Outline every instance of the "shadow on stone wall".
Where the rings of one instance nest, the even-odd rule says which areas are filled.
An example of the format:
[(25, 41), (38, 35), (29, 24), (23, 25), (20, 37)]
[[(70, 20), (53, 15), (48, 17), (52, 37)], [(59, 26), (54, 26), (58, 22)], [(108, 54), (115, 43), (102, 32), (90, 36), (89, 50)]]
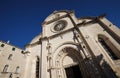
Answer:
[(93, 68), (94, 76), (96, 76), (96, 78), (117, 78), (117, 75), (116, 77), (115, 73), (107, 62), (103, 59), (103, 55), (101, 53), (100, 55), (95, 57), (96, 58), (92, 58), (92, 59), (88, 61), (91, 67)]

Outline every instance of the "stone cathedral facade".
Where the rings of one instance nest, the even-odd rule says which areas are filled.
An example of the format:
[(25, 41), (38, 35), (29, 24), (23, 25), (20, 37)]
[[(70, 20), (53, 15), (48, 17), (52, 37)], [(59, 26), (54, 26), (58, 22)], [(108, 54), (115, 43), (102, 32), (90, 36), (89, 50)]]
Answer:
[(55, 11), (45, 19), (45, 20), (42, 24), (43, 31), (37, 36), (27, 45), (25, 50), (23, 50), (7, 43), (1, 41), (0, 46), (1, 44), (0, 51), (0, 78), (120, 78), (120, 29), (118, 28), (114, 25), (102, 15), (97, 17), (86, 17), (76, 18), (75, 13), (72, 11), (65, 10), (61, 11)]

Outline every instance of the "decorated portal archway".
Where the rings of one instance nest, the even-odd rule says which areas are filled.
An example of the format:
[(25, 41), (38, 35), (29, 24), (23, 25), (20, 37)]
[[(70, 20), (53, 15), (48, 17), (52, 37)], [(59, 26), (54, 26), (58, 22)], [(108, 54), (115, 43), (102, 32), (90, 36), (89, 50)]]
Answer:
[(100, 60), (101, 62), (102, 56), (102, 55), (95, 57), (97, 58), (88, 57), (90, 58), (86, 57), (88, 54), (84, 52), (87, 52), (83, 50), (80, 46), (80, 45), (69, 43), (66, 44), (60, 45), (61, 46), (57, 47), (51, 55), (50, 61), (49, 62), (50, 78), (94, 78), (98, 77), (101, 78), (105, 78), (107, 77), (100, 65), (99, 62)]
[[(77, 45), (73, 45), (68, 44), (64, 45), (58, 48), (54, 53), (52, 59), (53, 57), (53, 68), (51, 72), (53, 76), (53, 74), (55, 75), (51, 78), (80, 78), (78, 77), (83, 78), (85, 74), (84, 68), (85, 70), (84, 66), (85, 68), (83, 61), (85, 56), (81, 49)], [(87, 76), (87, 73), (86, 74)]]

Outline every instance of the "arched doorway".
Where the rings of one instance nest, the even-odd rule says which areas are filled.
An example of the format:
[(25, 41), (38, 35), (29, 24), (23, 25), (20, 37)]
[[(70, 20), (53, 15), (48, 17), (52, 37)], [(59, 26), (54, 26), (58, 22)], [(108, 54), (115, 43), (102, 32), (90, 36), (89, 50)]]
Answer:
[(66, 55), (64, 56), (62, 61), (62, 65), (64, 68), (65, 73), (66, 77), (67, 78), (83, 78), (82, 72), (80, 66), (80, 61), (79, 63), (80, 59), (80, 56), (78, 56), (79, 54), (79, 52), (78, 52), (74, 49), (70, 47), (67, 47), (63, 49), (66, 51)]
[(76, 49), (72, 47), (66, 47), (62, 49), (56, 54), (55, 53), (56, 57), (55, 55), (55, 61), (56, 73), (57, 77), (55, 78), (84, 78), (84, 65), (82, 63), (83, 59), (82, 56), (85, 56), (81, 53), (80, 52), (79, 50), (78, 52), (78, 48)]

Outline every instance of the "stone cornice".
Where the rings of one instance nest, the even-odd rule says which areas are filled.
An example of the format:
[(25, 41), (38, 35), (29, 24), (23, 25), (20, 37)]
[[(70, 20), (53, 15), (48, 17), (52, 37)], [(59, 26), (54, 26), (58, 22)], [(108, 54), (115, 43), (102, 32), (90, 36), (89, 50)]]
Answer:
[(35, 43), (29, 44), (28, 44), (25, 46), (26, 48), (35, 46), (41, 43), (39, 42), (41, 41), (36, 41)]
[(52, 20), (48, 21), (44, 21), (42, 24), (42, 26), (49, 24), (53, 22), (62, 18), (64, 18), (68, 16), (68, 14), (73, 13), (74, 13), (74, 11), (62, 10), (58, 11), (54, 11), (52, 14), (60, 13), (61, 12), (65, 12), (66, 14), (57, 18), (55, 18)]

